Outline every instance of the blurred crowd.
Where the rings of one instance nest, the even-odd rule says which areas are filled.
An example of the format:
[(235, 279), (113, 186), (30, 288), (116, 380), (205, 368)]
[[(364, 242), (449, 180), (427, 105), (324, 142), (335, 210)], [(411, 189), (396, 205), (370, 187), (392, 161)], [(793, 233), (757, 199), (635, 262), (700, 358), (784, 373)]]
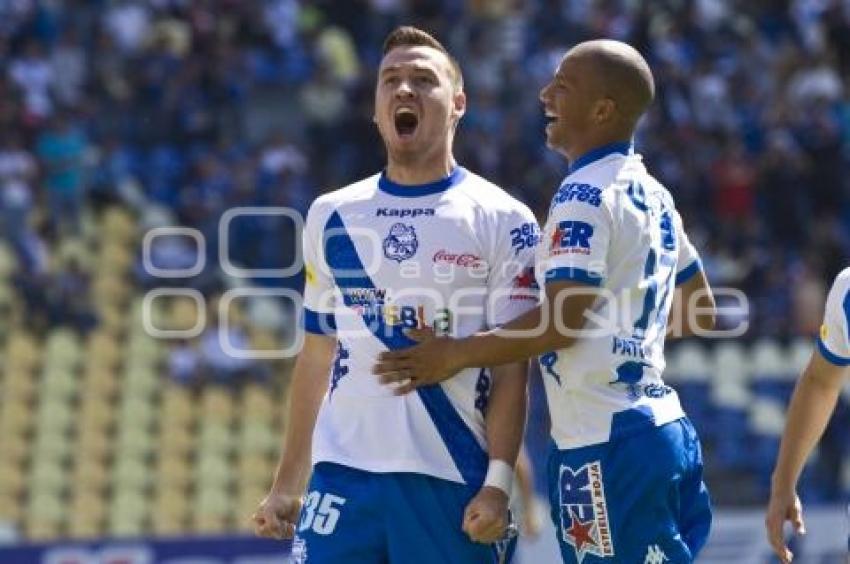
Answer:
[[(469, 103), (455, 147), (459, 162), (519, 195), (543, 218), (553, 190), (566, 170), (564, 161), (544, 147), (544, 121), (537, 95), (567, 48), (581, 40), (606, 36), (630, 42), (648, 58), (657, 79), (657, 100), (641, 126), (635, 142), (651, 169), (672, 190), (714, 285), (741, 288), (750, 298), (750, 336), (815, 334), (829, 282), (850, 256), (850, 137), (850, 3), (846, 0), (774, 0), (766, 3), (725, 0), (255, 0), (10, 0), (0, 3), (0, 228), (20, 260), (19, 290), (54, 323), (71, 323), (83, 330), (97, 321), (85, 311), (86, 271), (72, 261), (52, 261), (61, 240), (78, 235), (86, 216), (116, 201), (133, 209), (147, 227), (182, 225), (197, 228), (205, 235), (208, 264), (218, 264), (220, 218), (234, 206), (287, 206), (304, 212), (314, 196), (380, 170), (385, 156), (371, 119), (374, 81), (383, 37), (397, 24), (414, 23), (439, 37), (462, 63)], [(295, 227), (286, 219), (271, 217), (233, 219), (228, 235), (231, 262), (246, 268), (279, 268), (291, 262)], [(160, 237), (152, 257), (162, 269), (194, 265), (198, 248), (179, 237)], [(208, 270), (189, 283), (205, 291), (216, 292), (218, 272)], [(261, 285), (300, 287), (299, 279), (256, 278)], [(139, 267), (138, 284), (147, 288), (158, 283)]]

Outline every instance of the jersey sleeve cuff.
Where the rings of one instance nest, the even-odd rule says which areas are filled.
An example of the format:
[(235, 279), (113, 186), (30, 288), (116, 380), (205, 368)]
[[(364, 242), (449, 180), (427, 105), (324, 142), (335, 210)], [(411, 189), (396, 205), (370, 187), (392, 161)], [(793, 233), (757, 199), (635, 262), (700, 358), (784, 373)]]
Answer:
[(588, 271), (583, 269), (572, 267), (563, 267), (547, 270), (545, 277), (545, 283), (561, 281), (568, 281), (577, 282), (597, 287), (601, 286), (603, 282), (603, 278), (597, 274)]
[(820, 353), (827, 361), (837, 366), (850, 366), (850, 358), (845, 358), (830, 351), (822, 340), (823, 339), (817, 338), (817, 346)]
[(303, 326), (305, 331), (313, 334), (332, 335), (336, 334), (336, 329), (335, 317), (333, 313), (322, 313), (311, 310), (305, 307), (303, 311)]
[(695, 275), (702, 270), (702, 265), (700, 260), (696, 259), (686, 267), (682, 270), (677, 273), (675, 282), (676, 286), (680, 286), (688, 281)]

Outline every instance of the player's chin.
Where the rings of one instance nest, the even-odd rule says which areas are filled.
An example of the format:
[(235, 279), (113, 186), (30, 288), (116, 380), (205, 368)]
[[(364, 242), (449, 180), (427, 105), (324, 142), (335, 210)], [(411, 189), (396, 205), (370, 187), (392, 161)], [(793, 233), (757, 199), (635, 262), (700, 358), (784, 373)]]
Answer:
[(390, 139), (388, 141), (389, 148), (396, 153), (415, 153), (420, 149), (422, 144), (416, 130), (411, 133), (403, 133), (393, 132)]
[(394, 143), (389, 145), (388, 150), (390, 157), (399, 164), (406, 165), (404, 164), (412, 165), (421, 160), (422, 155), (428, 152), (429, 148), (426, 143), (419, 141), (414, 142), (400, 143)]
[(552, 136), (547, 133), (546, 138), (546, 145), (548, 149), (559, 152), (561, 150), (558, 142)]
[(550, 134), (547, 130), (546, 140), (546, 144), (549, 149), (556, 152), (564, 154), (566, 153), (567, 144), (555, 131)]

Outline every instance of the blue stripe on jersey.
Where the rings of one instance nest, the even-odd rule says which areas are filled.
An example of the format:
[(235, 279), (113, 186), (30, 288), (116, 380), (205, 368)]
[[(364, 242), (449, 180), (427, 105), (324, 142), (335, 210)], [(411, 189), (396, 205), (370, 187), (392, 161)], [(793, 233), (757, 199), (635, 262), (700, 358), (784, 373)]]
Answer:
[(580, 169), (594, 162), (611, 154), (616, 153), (627, 155), (633, 152), (633, 145), (629, 142), (617, 142), (604, 145), (590, 151), (584, 154), (571, 163), (568, 172), (571, 174)]
[(591, 273), (583, 269), (571, 267), (562, 267), (548, 270), (545, 275), (545, 282), (564, 281), (571, 281), (578, 282), (594, 286), (601, 286), (603, 281), (602, 277)]
[(305, 331), (316, 334), (330, 335), (334, 335), (336, 331), (335, 317), (333, 313), (324, 313), (316, 312), (305, 307), (303, 310), (303, 327)]
[(850, 366), (850, 358), (844, 358), (830, 351), (819, 337), (816, 341), (818, 349), (821, 355), (829, 362), (837, 366)]
[[(441, 385), (418, 387), (416, 391), (444, 442), (459, 472), (468, 485), (479, 487), (484, 481), (488, 460), (487, 455), (469, 428), (454, 408)], [(333, 212), (325, 226), (324, 243), (326, 260), (338, 286), (345, 289), (362, 288), (375, 288), (374, 283), (366, 273), (353, 242), (349, 236), (338, 212)], [(402, 333), (402, 327), (397, 325), (386, 325), (383, 316), (376, 316), (374, 322), (368, 324), (373, 334), (390, 350), (406, 348), (417, 343)], [(352, 305), (349, 296), (343, 293), (346, 307)]]
[(386, 171), (382, 172), (378, 184), (379, 189), (394, 196), (405, 197), (417, 197), (429, 195), (441, 192), (462, 182), (467, 177), (467, 171), (462, 167), (456, 166), (449, 176), (431, 183), (416, 185), (404, 185), (393, 182), (386, 175)]
[(675, 282), (676, 286), (680, 286), (688, 281), (702, 269), (702, 265), (700, 260), (696, 259), (689, 265), (682, 270), (677, 273)]

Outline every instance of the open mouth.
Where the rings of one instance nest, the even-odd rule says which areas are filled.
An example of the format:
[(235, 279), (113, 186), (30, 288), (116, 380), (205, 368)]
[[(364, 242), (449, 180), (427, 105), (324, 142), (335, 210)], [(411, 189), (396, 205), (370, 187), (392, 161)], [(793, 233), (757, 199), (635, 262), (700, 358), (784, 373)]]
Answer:
[(400, 108), (395, 112), (394, 121), (397, 134), (403, 137), (412, 136), (415, 132), (418, 126), (419, 118), (410, 108)]

